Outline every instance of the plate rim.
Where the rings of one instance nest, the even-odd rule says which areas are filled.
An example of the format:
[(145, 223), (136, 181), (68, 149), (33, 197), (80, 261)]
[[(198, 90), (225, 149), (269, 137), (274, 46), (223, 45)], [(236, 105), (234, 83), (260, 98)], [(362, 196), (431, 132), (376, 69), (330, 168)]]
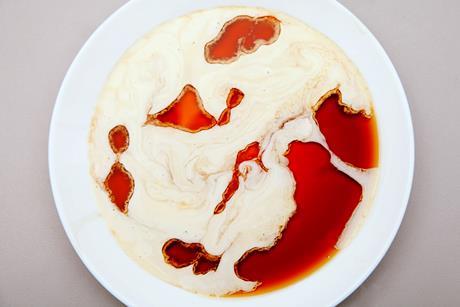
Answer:
[[(77, 247), (76, 240), (70, 228), (68, 220), (63, 211), (63, 205), (55, 176), (53, 167), (55, 159), (53, 148), (57, 125), (57, 120), (59, 109), (63, 107), (62, 97), (69, 82), (70, 77), (74, 72), (82, 56), (104, 27), (129, 7), (135, 4), (137, 1), (128, 1), (116, 10), (102, 22), (98, 26), (87, 39), (78, 52), (69, 67), (60, 86), (58, 94), (53, 109), (49, 126), (48, 147), (48, 170), (52, 193), (56, 209), (60, 220), (66, 234), (73, 248), (87, 269), (103, 287), (124, 304), (132, 305), (136, 300), (127, 296), (118, 290), (113, 288), (110, 282), (95, 269), (90, 261), (84, 253)], [(405, 118), (408, 128), (409, 166), (408, 175), (404, 194), (401, 198), (401, 204), (397, 220), (396, 227), (392, 228), (387, 241), (381, 244), (383, 252), (377, 257), (365, 273), (339, 297), (333, 302), (333, 306), (339, 304), (355, 291), (372, 273), (387, 253), (399, 230), (409, 202), (413, 183), (415, 160), (415, 145), (413, 123), (410, 108), (404, 88), (397, 72), (387, 53), (383, 47), (368, 28), (350, 11), (340, 2), (333, 0), (326, 0), (335, 4), (341, 11), (360, 25), (372, 42), (377, 48), (386, 66), (390, 68), (394, 79), (397, 83), (397, 90), (402, 101), (405, 112)], [(213, 7), (226, 5), (216, 1), (216, 3)], [(255, 6), (251, 4), (246, 6)]]

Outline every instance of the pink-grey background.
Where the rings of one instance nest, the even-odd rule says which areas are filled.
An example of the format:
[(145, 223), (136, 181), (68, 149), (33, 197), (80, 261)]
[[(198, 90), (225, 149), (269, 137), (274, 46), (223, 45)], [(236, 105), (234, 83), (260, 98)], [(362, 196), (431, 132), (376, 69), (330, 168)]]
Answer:
[[(40, 0), (0, 0), (0, 302), (0, 306), (117, 306), (122, 305), (94, 279), (76, 255), (65, 235), (54, 206), (48, 177), (47, 148), (49, 121), (59, 86), (71, 62), (83, 44), (100, 23), (126, 1), (122, 0)], [(390, 250), (376, 270), (362, 286), (341, 305), (344, 306), (460, 306), (460, 97), (457, 91), (460, 86), (460, 2), (456, 0), (365, 0), (340, 0), (343, 4), (361, 19), (381, 42), (397, 69), (407, 92), (414, 122), (416, 142), (416, 170), (411, 199), (403, 224)]]

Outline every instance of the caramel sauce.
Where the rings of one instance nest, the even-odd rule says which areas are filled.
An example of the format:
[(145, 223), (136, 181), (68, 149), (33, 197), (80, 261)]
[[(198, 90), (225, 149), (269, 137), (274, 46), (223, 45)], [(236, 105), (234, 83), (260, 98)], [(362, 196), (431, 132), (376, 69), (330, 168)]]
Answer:
[(146, 124), (168, 127), (171, 127), (185, 131), (194, 133), (214, 127), (217, 123), (215, 118), (205, 110), (200, 96), (197, 90), (192, 85), (187, 84), (182, 90), (178, 97), (167, 107), (154, 115), (148, 114)]
[(238, 106), (241, 102), (244, 97), (244, 93), (238, 89), (236, 88), (232, 88), (229, 93), (227, 98), (226, 103), (228, 109), (232, 109)]
[(254, 249), (245, 253), (235, 265), (235, 272), (240, 278), (250, 281), (258, 281), (260, 285), (256, 292), (267, 291), (289, 284), (310, 273), (322, 263), (336, 253), (335, 245), (345, 226), (362, 197), (362, 187), (353, 179), (333, 166), (330, 161), (331, 155), (322, 145), (313, 142), (305, 143), (298, 141), (291, 142), (285, 155), (289, 161), (288, 166), (294, 177), (296, 184), (294, 198), (297, 205), (295, 212), (286, 225), (275, 245), (270, 248)]
[[(235, 273), (242, 279), (260, 283), (255, 293), (261, 293), (290, 284), (312, 272), (338, 252), (335, 246), (346, 224), (362, 198), (362, 187), (353, 179), (333, 166), (331, 162), (331, 154), (319, 143), (292, 141), (285, 155), (289, 162), (288, 166), (292, 173), (296, 183), (294, 198), (296, 205), (296, 210), (285, 226), (280, 236), (271, 248), (255, 248), (246, 252), (234, 265)], [(375, 118), (353, 110), (342, 103), (340, 90), (333, 90), (322, 98), (315, 107), (314, 117), (331, 150), (345, 162), (360, 168), (376, 167), (378, 163), (378, 142)], [(153, 115), (148, 115), (146, 124), (170, 127), (193, 133), (229, 123), (231, 116), (231, 110), (240, 104), (245, 94), (237, 89), (231, 89), (228, 95), (225, 108), (217, 120), (205, 110), (197, 90), (192, 85), (186, 85), (178, 97), (165, 109)], [(134, 181), (131, 175), (119, 161), (119, 155), (128, 149), (130, 135), (124, 126), (116, 126), (109, 133), (110, 145), (117, 157), (104, 183), (111, 200), (125, 214), (134, 189)], [(209, 254), (201, 243), (187, 243), (177, 239), (170, 239), (163, 246), (163, 254), (165, 262), (176, 268), (191, 266), (194, 274), (198, 275), (217, 270), (221, 257)], [(261, 160), (260, 144), (254, 141), (237, 153), (231, 179), (222, 195), (222, 199), (215, 208), (214, 215), (224, 211), (227, 203), (239, 188), (239, 176), (245, 177), (244, 171), (240, 172), (239, 167), (245, 161), (254, 161), (267, 171)], [(248, 44), (242, 39), (242, 48)]]
[(196, 275), (202, 275), (206, 274), (211, 271), (216, 271), (220, 262), (220, 256), (215, 256), (205, 253), (202, 254), (202, 255), (193, 266), (193, 273)]
[(377, 167), (378, 163), (378, 149), (377, 126), (376, 121), (374, 116), (368, 116), (363, 112), (357, 112), (348, 107), (343, 104), (340, 91), (336, 90), (329, 96), (327, 94), (325, 99), (320, 100), (315, 113), (315, 119), (331, 151), (343, 161), (359, 168), (365, 169)]
[(242, 175), (239, 169), (240, 164), (246, 161), (254, 160), (265, 170), (267, 170), (263, 164), (260, 158), (260, 146), (258, 142), (253, 142), (245, 147), (244, 149), (239, 151), (237, 154), (236, 160), (234, 165), (232, 177), (230, 181), (222, 195), (222, 201), (215, 207), (214, 214), (219, 214), (224, 211), (227, 203), (238, 189), (239, 187), (239, 176)]
[(119, 160), (121, 154), (127, 150), (129, 146), (129, 133), (126, 127), (122, 125), (117, 125), (109, 131), (108, 136), (109, 143), (112, 150), (116, 155), (116, 159), (104, 181), (104, 187), (112, 203), (123, 213), (127, 213), (129, 200), (132, 196), (134, 189), (134, 179), (130, 173)]
[(218, 120), (217, 124), (220, 126), (228, 124), (230, 121), (231, 113), (231, 109), (232, 109), (236, 107), (240, 104), (244, 97), (244, 93), (238, 89), (234, 88), (232, 88), (229, 93), (226, 102), (227, 107), (224, 110), (221, 114)]
[(125, 168), (118, 160), (112, 165), (111, 169), (104, 182), (105, 189), (109, 196), (112, 203), (116, 205), (119, 210), (124, 213), (127, 213), (129, 200), (132, 196), (134, 189), (134, 180), (131, 174)]
[(231, 114), (231, 110), (229, 108), (225, 108), (222, 112), (217, 122), (219, 126), (222, 126), (228, 124), (230, 121)]
[(227, 106), (222, 112), (218, 121), (206, 111), (203, 105), (202, 100), (196, 88), (188, 83), (182, 90), (178, 97), (167, 107), (159, 112), (154, 114), (148, 114), (145, 124), (166, 127), (172, 127), (184, 131), (192, 133), (196, 133), (201, 131), (210, 129), (217, 125), (221, 126), (229, 123), (232, 109), (239, 105), (244, 97), (244, 94), (239, 89), (233, 88), (229, 91), (226, 102)]
[(126, 151), (129, 145), (129, 135), (128, 131), (125, 126), (121, 125), (118, 125), (113, 128), (110, 131), (108, 135), (109, 143), (113, 152), (116, 154), (120, 154)]
[(241, 54), (247, 54), (255, 52), (261, 45), (268, 45), (273, 43), (278, 39), (280, 32), (280, 21), (273, 16), (253, 17), (241, 15), (236, 17), (225, 23), (217, 36), (205, 45), (205, 58), (208, 63), (230, 63), (236, 61)]
[(197, 275), (202, 275), (207, 273), (210, 271), (216, 271), (220, 262), (220, 256), (215, 256), (208, 253), (202, 244), (198, 243), (186, 243), (178, 239), (169, 239), (163, 246), (162, 251), (165, 262), (176, 268), (182, 268), (193, 265), (193, 273)]

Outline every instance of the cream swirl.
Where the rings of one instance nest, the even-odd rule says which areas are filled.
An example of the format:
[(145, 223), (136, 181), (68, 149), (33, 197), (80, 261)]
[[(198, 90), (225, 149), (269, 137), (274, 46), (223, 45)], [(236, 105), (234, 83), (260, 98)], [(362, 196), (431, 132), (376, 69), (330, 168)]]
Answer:
[[(254, 288), (257, 283), (241, 280), (235, 275), (233, 265), (248, 250), (255, 247), (268, 247), (272, 245), (296, 208), (293, 197), (295, 182), (288, 168), (284, 153), (292, 140), (315, 140), (325, 144), (311, 116), (311, 108), (325, 92), (337, 87), (342, 91), (344, 100), (354, 108), (370, 112), (371, 98), (362, 76), (340, 48), (323, 35), (299, 21), (280, 13), (261, 9), (232, 7), (202, 11), (178, 18), (157, 27), (143, 37), (123, 55), (108, 78), (98, 101), (91, 130), (90, 145), (91, 173), (96, 183), (96, 195), (102, 212), (120, 244), (129, 256), (150, 272), (169, 282), (195, 292), (213, 295), (220, 295)], [(241, 14), (255, 16), (273, 15), (281, 21), (281, 33), (276, 43), (260, 47), (255, 53), (242, 56), (235, 62), (228, 64), (209, 64), (204, 59), (203, 46), (216, 35), (227, 20)], [(185, 84), (192, 84), (199, 92), (207, 111), (217, 118), (224, 108), (227, 92), (234, 87), (240, 89), (245, 95), (243, 102), (233, 110), (230, 124), (193, 134), (172, 128), (144, 125), (147, 113), (152, 114), (161, 110), (174, 100)], [(101, 185), (111, 166), (113, 155), (107, 142), (107, 131), (119, 124), (125, 125), (130, 132), (130, 147), (121, 157), (121, 161), (131, 173), (135, 181), (135, 190), (126, 216), (117, 211), (111, 203)], [(205, 275), (193, 275), (191, 268), (175, 269), (164, 262), (161, 250), (163, 243), (172, 237), (188, 242), (201, 242), (211, 254), (223, 256), (218, 269)], [(248, 171), (246, 180), (240, 179), (240, 186), (222, 214), (214, 215), (213, 211), (232, 175), (232, 169), (237, 153), (248, 144), (258, 140), (263, 152), (262, 159), (269, 172), (263, 171), (257, 163), (248, 161), (239, 166)], [(358, 173), (335, 158), (336, 165), (364, 185), (365, 201), (370, 201), (372, 189), (367, 187), (375, 176), (371, 171)]]

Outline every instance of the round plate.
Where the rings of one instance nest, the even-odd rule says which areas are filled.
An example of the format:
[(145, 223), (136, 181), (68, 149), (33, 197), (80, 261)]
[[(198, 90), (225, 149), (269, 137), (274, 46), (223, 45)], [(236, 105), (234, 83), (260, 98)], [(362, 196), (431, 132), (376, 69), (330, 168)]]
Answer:
[(57, 209), (64, 228), (74, 248), (87, 267), (100, 283), (125, 304), (133, 306), (265, 306), (328, 306), (338, 304), (358, 287), (374, 269), (388, 249), (399, 227), (405, 211), (412, 182), (414, 158), (413, 130), (408, 105), (402, 85), (392, 64), (381, 46), (361, 22), (335, 0), (251, 1), (251, 5), (280, 10), (302, 20), (327, 35), (339, 45), (359, 68), (367, 81), (374, 99), (374, 105), (377, 116), (380, 141), (380, 177), (377, 194), (370, 213), (359, 233), (352, 243), (314, 274), (288, 287), (262, 295), (239, 298), (225, 298), (219, 299), (196, 295), (170, 285), (145, 272), (126, 256), (118, 246), (98, 211), (92, 191), (88, 163), (88, 136), (91, 118), (98, 95), (110, 71), (125, 50), (152, 28), (162, 22), (195, 10), (224, 5), (246, 5), (248, 1), (227, 1), (205, 0), (198, 1), (170, 0), (160, 3), (156, 1), (141, 0), (130, 2), (117, 11), (98, 28), (85, 44), (67, 72), (59, 93), (52, 118), (49, 139), (49, 169), (52, 188)]

